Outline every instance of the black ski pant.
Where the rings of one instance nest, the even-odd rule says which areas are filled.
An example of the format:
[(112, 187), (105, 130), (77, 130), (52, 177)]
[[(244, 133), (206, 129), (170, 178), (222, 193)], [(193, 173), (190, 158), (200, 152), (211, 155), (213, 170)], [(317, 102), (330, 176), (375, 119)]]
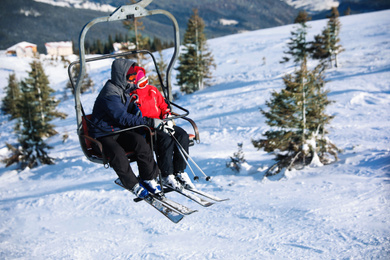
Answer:
[(139, 177), (144, 180), (148, 180), (155, 179), (158, 174), (158, 168), (154, 159), (150, 145), (146, 141), (145, 137), (137, 133), (128, 131), (117, 135), (101, 137), (97, 139), (102, 143), (104, 153), (109, 160), (110, 165), (114, 170), (126, 188), (130, 189), (134, 187), (134, 185), (138, 183), (138, 180), (131, 168), (125, 151), (134, 151), (139, 173)]
[[(174, 174), (185, 171), (186, 166), (186, 162), (179, 150), (174, 139), (168, 134), (163, 131), (156, 131), (157, 135), (157, 148), (156, 150), (158, 166), (161, 171), (162, 177), (166, 177), (170, 174)], [(189, 145), (189, 137), (186, 131), (180, 127), (174, 126), (175, 133), (174, 135), (175, 137), (187, 153), (188, 155)]]

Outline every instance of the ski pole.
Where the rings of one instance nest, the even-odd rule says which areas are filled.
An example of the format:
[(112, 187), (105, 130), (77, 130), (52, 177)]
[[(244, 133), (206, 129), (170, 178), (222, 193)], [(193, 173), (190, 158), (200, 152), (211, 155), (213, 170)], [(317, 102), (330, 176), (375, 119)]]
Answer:
[(198, 181), (199, 177), (195, 174), (191, 166), (183, 153), (181, 149), (177, 144), (176, 142), (176, 145), (181, 155), (185, 161), (187, 165), (190, 169), (192, 173), (194, 176), (194, 180), (197, 181)]
[(189, 163), (184, 154), (183, 155), (182, 147), (178, 146), (180, 145), (174, 136), (170, 131), (169, 133), (174, 140), (179, 151), (182, 157), (183, 158), (190, 169), (194, 177), (194, 180), (198, 181), (199, 178), (195, 173)]
[(174, 135), (171, 134), (172, 137), (178, 145), (182, 151), (194, 164), (205, 177), (206, 181), (208, 181), (212, 178), (211, 177), (206, 175), (203, 171), (191, 157), (184, 149), (178, 141), (174, 136)]

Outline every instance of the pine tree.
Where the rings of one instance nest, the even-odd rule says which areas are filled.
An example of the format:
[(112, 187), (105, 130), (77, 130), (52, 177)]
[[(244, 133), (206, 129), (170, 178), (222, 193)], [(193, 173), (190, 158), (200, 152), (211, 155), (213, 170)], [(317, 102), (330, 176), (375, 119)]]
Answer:
[[(167, 64), (164, 62), (162, 52), (160, 49), (159, 54), (159, 59), (157, 62), (158, 71), (160, 72), (160, 75), (164, 85), (166, 86), (165, 77), (165, 72), (167, 68)], [(157, 87), (160, 91), (162, 91), (162, 87), (159, 79), (158, 76), (156, 69), (154, 67), (153, 72), (156, 74), (148, 76), (150, 84)]]
[[(133, 18), (133, 20), (132, 21), (128, 20), (123, 21), (123, 24), (129, 31), (130, 32), (134, 30), (134, 36), (131, 40), (135, 43), (136, 47), (136, 50), (139, 50), (148, 49), (148, 43), (149, 39), (147, 37), (143, 37), (140, 31), (144, 30), (145, 26), (144, 28), (143, 22), (138, 19), (140, 18)], [(141, 65), (143, 59), (144, 60), (145, 59), (143, 54), (137, 54), (137, 63)], [(131, 0), (130, 3), (133, 4), (138, 2), (135, 0)]]
[(51, 125), (45, 124), (44, 116), (42, 108), (42, 104), (40, 98), (40, 94), (34, 89), (35, 88), (22, 80), (22, 92), (21, 105), (20, 109), (23, 113), (19, 120), (20, 128), (17, 132), (19, 137), (18, 139), (20, 147), (18, 152), (21, 154), (20, 159), (22, 170), (26, 167), (32, 168), (41, 164), (53, 164), (54, 162), (52, 158), (47, 154), (46, 150), (52, 148), (44, 142), (43, 138), (50, 130), (52, 135), (54, 130)]
[(237, 143), (238, 149), (238, 151), (233, 154), (233, 158), (231, 155), (230, 159), (230, 162), (228, 162), (227, 161), (226, 166), (234, 171), (239, 172), (240, 172), (241, 168), (241, 164), (245, 163), (246, 162), (245, 157), (243, 150), (243, 143)]
[(266, 102), (269, 111), (260, 111), (267, 119), (266, 123), (271, 126), (271, 130), (266, 131), (264, 139), (252, 140), (252, 144), (259, 149), (263, 148), (267, 152), (275, 154), (277, 163), (269, 169), (268, 174), (272, 174), (272, 170), (277, 169), (277, 172), (283, 168), (295, 166), (299, 165), (303, 166), (311, 163), (317, 156), (322, 163), (329, 163), (331, 160), (329, 155), (334, 156), (337, 160), (337, 149), (325, 136), (327, 133), (326, 126), (333, 117), (325, 113), (326, 107), (332, 102), (327, 99), (328, 92), (324, 90), (324, 86), (325, 82), (322, 67), (318, 66), (313, 70), (307, 70), (306, 63), (302, 63), (300, 69), (295, 71), (294, 75), (289, 74), (283, 77), (285, 88), (278, 92), (273, 92), (271, 100)]
[(50, 88), (48, 79), (42, 67), (41, 62), (34, 61), (30, 64), (31, 70), (27, 79), (21, 82), (21, 89), (22, 93), (20, 98), (19, 107), (20, 115), (18, 124), (15, 129), (18, 136), (20, 147), (12, 149), (13, 155), (8, 160), (7, 166), (18, 161), (22, 169), (26, 167), (34, 167), (40, 164), (53, 164), (53, 159), (47, 155), (46, 150), (51, 148), (44, 142), (43, 138), (51, 136), (57, 133), (54, 129), (53, 125), (48, 122), (57, 117), (65, 118), (66, 115), (55, 110), (58, 103), (51, 95), (54, 91)]
[(328, 140), (327, 135), (326, 126), (330, 121), (333, 118), (325, 113), (326, 107), (332, 102), (327, 99), (328, 92), (324, 90), (325, 83), (324, 68), (321, 64), (317, 66), (312, 70), (308, 69), (307, 65), (308, 63), (307, 59), (310, 49), (306, 40), (306, 27), (305, 22), (307, 19), (305, 15), (300, 15), (300, 26), (296, 32), (292, 32), (293, 37), (288, 44), (290, 51), (284, 52), (292, 57), (285, 57), (283, 62), (287, 62), (292, 58), (296, 67), (294, 74), (288, 74), (283, 77), (285, 88), (278, 92), (273, 92), (271, 100), (266, 102), (269, 112), (261, 110), (262, 114), (267, 118), (266, 123), (272, 128), (263, 135), (266, 137), (256, 140), (252, 140), (253, 145), (259, 149), (264, 149), (266, 152), (275, 154), (277, 162), (267, 170), (267, 175), (278, 173), (281, 169), (302, 166), (315, 162), (319, 163), (329, 163), (331, 154), (337, 161), (337, 147)]
[[(88, 89), (93, 88), (94, 84), (94, 83), (90, 77), (89, 76), (87, 72), (85, 72), (85, 74), (81, 84), (81, 87), (80, 92), (83, 93), (87, 91)], [(72, 67), (72, 75), (74, 83), (74, 85), (77, 81), (78, 75), (79, 75), (80, 65), (78, 64)], [(72, 93), (73, 94), (74, 94), (74, 90), (70, 80), (67, 83), (66, 87), (67, 89), (71, 89)]]
[(115, 42), (120, 43), (125, 41), (122, 34), (120, 32), (118, 35), (118, 32), (115, 36)]
[(162, 51), (163, 47), (163, 44), (160, 38), (156, 37), (154, 37), (153, 40), (153, 42), (151, 46), (151, 52), (160, 51)]
[(187, 28), (184, 37), (184, 50), (181, 56), (179, 57), (180, 65), (176, 68), (179, 72), (177, 76), (178, 83), (181, 87), (181, 91), (187, 93), (192, 93), (202, 88), (206, 85), (208, 85), (207, 80), (211, 78), (210, 68), (216, 66), (212, 54), (208, 50), (206, 37), (203, 31), (205, 26), (203, 19), (199, 17), (197, 9), (193, 9), (193, 14), (190, 18), (187, 24)]
[(14, 74), (10, 74), (8, 80), (8, 84), (5, 89), (6, 96), (3, 98), (2, 102), (2, 106), (1, 108), (4, 113), (11, 115), (11, 119), (17, 118), (19, 115), (18, 108), (18, 104), (20, 97), (21, 93), (19, 83), (16, 78), (15, 72)]
[(345, 17), (346, 16), (351, 14), (351, 8), (348, 6), (346, 10), (344, 12)]
[(108, 38), (107, 42), (104, 45), (104, 54), (110, 54), (112, 52), (113, 48), (113, 40), (111, 35), (109, 35)]
[(343, 51), (343, 50), (342, 46), (338, 43), (340, 42), (339, 34), (341, 26), (341, 24), (339, 18), (339, 13), (337, 9), (337, 7), (333, 7), (332, 10), (331, 15), (327, 24), (328, 29), (329, 27), (329, 31), (330, 37), (329, 35), (330, 41), (330, 49), (332, 60), (336, 61), (335, 62), (335, 67), (338, 67), (338, 54)]
[(321, 61), (321, 62), (325, 67), (330, 61), (330, 37), (329, 28), (325, 28), (321, 34), (314, 36), (314, 40), (311, 44), (311, 48), (310, 46), (311, 52), (310, 50), (312, 59), (317, 59)]
[(333, 61), (335, 61), (335, 66), (338, 67), (337, 56), (338, 54), (343, 51), (342, 46), (338, 44), (340, 41), (339, 37), (339, 33), (341, 25), (339, 19), (338, 20), (339, 14), (337, 8), (333, 6), (331, 16), (330, 16), (326, 26), (320, 35), (316, 35), (314, 40), (311, 44), (311, 54), (313, 59), (319, 59), (324, 66), (329, 66), (327, 65), (333, 66)]
[(309, 51), (309, 44), (306, 39), (308, 25), (305, 23), (311, 19), (305, 11), (300, 11), (295, 21), (298, 25), (296, 31), (292, 31), (290, 41), (286, 44), (288, 44), (288, 50), (284, 53), (288, 55), (284, 57), (281, 63), (289, 62), (292, 57), (294, 64), (298, 64), (302, 62), (307, 58)]
[(42, 64), (38, 61), (33, 61), (30, 65), (32, 70), (29, 74), (29, 78), (26, 79), (26, 83), (28, 87), (27, 92), (31, 89), (35, 94), (39, 102), (38, 104), (41, 117), (44, 127), (43, 132), (45, 136), (49, 137), (58, 133), (54, 130), (54, 126), (49, 123), (51, 121), (56, 118), (60, 118), (64, 119), (67, 115), (63, 113), (57, 111), (56, 108), (60, 101), (51, 96), (55, 91), (48, 85), (50, 84), (48, 78), (43, 69)]
[(94, 53), (92, 54), (104, 54), (104, 46), (100, 39), (97, 39), (94, 43), (93, 50), (94, 48)]

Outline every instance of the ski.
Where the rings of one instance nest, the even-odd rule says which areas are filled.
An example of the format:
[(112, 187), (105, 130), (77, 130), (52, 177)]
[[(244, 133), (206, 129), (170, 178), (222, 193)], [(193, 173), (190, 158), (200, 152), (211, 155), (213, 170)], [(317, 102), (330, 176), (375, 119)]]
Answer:
[(201, 191), (197, 189), (185, 188), (187, 190), (198, 194), (215, 201), (220, 202), (224, 201), (229, 200), (229, 198), (223, 199), (222, 199), (218, 197), (205, 192)]
[(194, 210), (187, 207), (177, 202), (173, 201), (169, 199), (164, 196), (164, 197), (160, 199), (156, 197), (156, 196), (152, 194), (153, 197), (170, 207), (184, 215), (189, 215), (195, 212), (197, 212), (197, 210)]
[[(174, 223), (177, 223), (184, 218), (184, 215), (172, 209), (166, 205), (161, 201), (152, 196), (148, 196), (142, 201), (144, 201), (156, 209), (162, 214)], [(116, 180), (115, 179), (115, 184), (116, 184), (129, 191), (129, 190), (125, 188), (119, 179)]]
[[(161, 196), (158, 196), (153, 194), (149, 192), (150, 195), (156, 200), (178, 212), (184, 215), (189, 215), (198, 211), (189, 208), (177, 202), (171, 200), (165, 197), (165, 195)], [(114, 182), (117, 184), (123, 187), (124, 187), (119, 178)], [(137, 198), (135, 198), (134, 201), (137, 202), (141, 201), (143, 199)]]
[(214, 204), (215, 203), (210, 202), (199, 197), (191, 193), (184, 189), (182, 190), (177, 190), (173, 188), (173, 187), (169, 185), (165, 185), (165, 188), (166, 192), (175, 191), (194, 201), (199, 204), (205, 207), (208, 207)]
[(184, 218), (184, 216), (183, 214), (173, 210), (160, 201), (156, 199), (152, 196), (148, 196), (143, 200), (152, 206), (156, 209), (166, 217), (174, 223), (178, 223), (180, 220)]

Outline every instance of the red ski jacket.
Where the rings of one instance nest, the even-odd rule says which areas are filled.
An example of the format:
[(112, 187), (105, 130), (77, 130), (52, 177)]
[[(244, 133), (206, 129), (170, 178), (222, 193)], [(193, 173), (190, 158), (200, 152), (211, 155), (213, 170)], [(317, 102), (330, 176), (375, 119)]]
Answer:
[(151, 85), (147, 85), (141, 89), (139, 88), (131, 93), (132, 97), (138, 99), (134, 102), (138, 105), (143, 117), (156, 118), (163, 119), (170, 111), (166, 102), (164, 98), (161, 94), (157, 88)]

